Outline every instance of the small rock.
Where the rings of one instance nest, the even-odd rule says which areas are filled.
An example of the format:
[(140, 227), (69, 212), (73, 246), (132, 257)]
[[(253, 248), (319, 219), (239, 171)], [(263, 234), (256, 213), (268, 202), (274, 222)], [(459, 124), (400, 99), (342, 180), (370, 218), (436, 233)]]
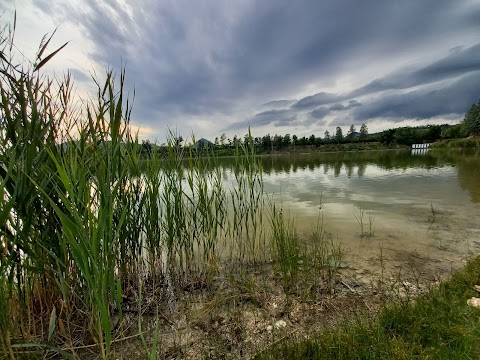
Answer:
[(479, 308), (480, 306), (480, 298), (473, 297), (467, 300), (467, 305), (470, 305), (468, 306)]
[(266, 329), (268, 332), (272, 332), (273, 328), (273, 326), (272, 325), (268, 325), (266, 328)]
[(274, 326), (275, 326), (275, 330), (276, 328), (277, 330), (283, 328), (285, 328), (287, 324), (286, 323), (284, 320), (280, 320), (276, 322)]
[(477, 292), (480, 292), (480, 285), (475, 285), (474, 287)]
[(358, 269), (354, 271), (356, 272), (356, 273), (360, 275), (365, 274), (366, 271), (363, 269)]

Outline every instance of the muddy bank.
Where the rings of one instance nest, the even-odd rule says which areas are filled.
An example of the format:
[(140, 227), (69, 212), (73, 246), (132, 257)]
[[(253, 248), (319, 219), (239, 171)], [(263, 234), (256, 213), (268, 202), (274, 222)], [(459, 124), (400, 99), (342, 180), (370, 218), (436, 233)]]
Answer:
[[(438, 280), (408, 276), (400, 277), (385, 273), (383, 278), (379, 278), (368, 269), (348, 266), (341, 268), (330, 278), (321, 279), (317, 288), (312, 288), (310, 281), (300, 276), (298, 282), (285, 291), (281, 279), (273, 274), (274, 264), (266, 264), (259, 268), (249, 270), (248, 274), (237, 274), (236, 281), (220, 277), (213, 288), (185, 291), (180, 295), (169, 294), (158, 288), (146, 289), (139, 309), (139, 298), (125, 301), (124, 318), (116, 327), (112, 359), (129, 359), (145, 357), (151, 349), (155, 338), (154, 334), (158, 331), (157, 358), (175, 359), (182, 358), (189, 359), (222, 358), (226, 359), (251, 358), (270, 345), (287, 337), (304, 337), (329, 328), (356, 315), (374, 316), (383, 302), (408, 297), (412, 298), (438, 284)], [(97, 358), (95, 346), (82, 349), (77, 345), (77, 354), (82, 358)], [(139, 335), (139, 315), (145, 343)]]

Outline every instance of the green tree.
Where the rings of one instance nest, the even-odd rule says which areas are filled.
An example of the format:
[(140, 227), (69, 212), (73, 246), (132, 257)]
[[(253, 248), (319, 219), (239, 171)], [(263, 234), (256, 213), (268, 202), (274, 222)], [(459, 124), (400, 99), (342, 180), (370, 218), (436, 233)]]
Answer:
[(480, 99), (477, 104), (472, 104), (472, 105), (466, 114), (463, 123), (464, 130), (467, 135), (480, 135)]
[(265, 151), (272, 150), (273, 150), (273, 142), (271, 137), (270, 134), (268, 134), (262, 137), (262, 146)]
[(273, 139), (273, 143), (274, 147), (278, 149), (282, 147), (283, 143), (283, 137), (281, 135), (275, 134), (274, 138)]
[(225, 133), (223, 133), (220, 137), (220, 143), (221, 145), (225, 145), (225, 141), (227, 138)]
[(360, 140), (364, 140), (368, 134), (368, 129), (365, 123), (364, 122), (361, 126), (360, 131)]
[(335, 138), (339, 144), (343, 139), (343, 133), (341, 127), (337, 126), (336, 129), (336, 133)]
[(239, 139), (238, 139), (237, 135), (234, 135), (233, 140), (233, 146), (235, 147), (240, 145), (241, 144), (241, 140)]
[(351, 142), (353, 139), (353, 135), (356, 131), (355, 125), (353, 124), (352, 124), (349, 129), (347, 133), (347, 134), (346, 138), (350, 140)]
[(396, 130), (394, 129), (388, 129), (390, 130), (383, 131), (380, 136), (379, 139), (379, 141), (383, 144), (391, 144), (395, 139), (395, 134)]
[(327, 141), (329, 141), (331, 137), (330, 138), (330, 134), (328, 130), (326, 130), (324, 134), (324, 139)]

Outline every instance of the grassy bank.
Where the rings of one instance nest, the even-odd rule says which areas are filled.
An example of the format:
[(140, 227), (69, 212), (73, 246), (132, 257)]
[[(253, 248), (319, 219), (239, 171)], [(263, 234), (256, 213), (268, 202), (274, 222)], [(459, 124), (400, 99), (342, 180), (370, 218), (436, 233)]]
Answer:
[(363, 315), (356, 315), (334, 329), (328, 329), (318, 334), (312, 334), (308, 340), (296, 339), (288, 339), (270, 348), (257, 356), (257, 359), (410, 359), (414, 358), (427, 359), (476, 359), (480, 357), (480, 309), (469, 307), (465, 300), (478, 295), (473, 286), (480, 283), (480, 256), (469, 262), (464, 269), (453, 274), (451, 278), (426, 294), (414, 299), (406, 297), (384, 305), (377, 316), (371, 319)]
[(467, 138), (453, 139), (442, 140), (434, 143), (431, 146), (432, 149), (459, 149), (476, 148), (480, 148), (480, 137), (476, 136), (471, 136)]

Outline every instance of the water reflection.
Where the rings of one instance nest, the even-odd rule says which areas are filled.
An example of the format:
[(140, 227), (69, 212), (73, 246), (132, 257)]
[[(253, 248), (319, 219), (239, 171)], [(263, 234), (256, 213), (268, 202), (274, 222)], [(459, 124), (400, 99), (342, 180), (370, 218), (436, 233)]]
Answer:
[[(269, 156), (261, 157), (263, 172), (267, 179), (272, 179), (278, 175), (286, 181), (285, 177), (297, 179), (299, 173), (304, 174), (300, 178), (320, 173), (338, 178), (344, 174), (348, 179), (368, 176), (373, 179), (384, 180), (389, 177), (397, 177), (407, 173), (413, 173), (402, 180), (415, 183), (415, 177), (423, 177), (425, 181), (429, 180), (439, 183), (446, 175), (456, 177), (462, 189), (469, 191), (472, 202), (480, 202), (480, 156), (478, 152), (472, 151), (466, 151), (458, 152), (417, 149), (414, 151), (422, 151), (421, 156), (411, 150), (391, 151), (330, 153), (318, 154), (304, 154)], [(223, 169), (224, 178), (228, 179), (228, 173), (235, 171), (232, 159), (220, 159), (219, 164)], [(389, 184), (398, 188), (405, 184)]]

